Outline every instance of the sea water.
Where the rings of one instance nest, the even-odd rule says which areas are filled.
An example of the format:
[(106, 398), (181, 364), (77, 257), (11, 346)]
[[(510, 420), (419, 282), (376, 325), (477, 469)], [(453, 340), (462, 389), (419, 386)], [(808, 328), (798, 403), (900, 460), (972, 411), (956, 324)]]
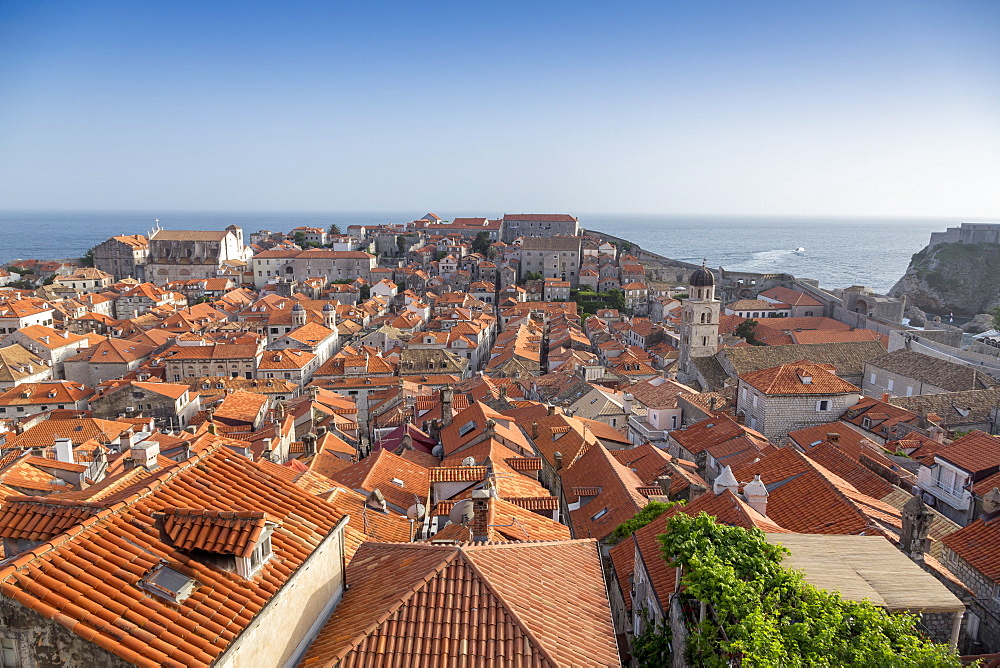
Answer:
[[(739, 271), (790, 273), (798, 277), (818, 279), (825, 289), (864, 284), (884, 293), (903, 275), (911, 256), (927, 244), (931, 233), (959, 224), (962, 219), (863, 219), (857, 218), (672, 216), (576, 213), (583, 228), (602, 231), (633, 241), (645, 249), (675, 259)], [(232, 224), (242, 227), (246, 238), (256, 230), (288, 231), (296, 226), (327, 227), (336, 223), (343, 231), (350, 224), (404, 223), (427, 212), (340, 213), (210, 212), (0, 212), (0, 263), (20, 258), (52, 259), (78, 257), (91, 247), (114, 235), (148, 233), (157, 218), (164, 229), (220, 230)], [(500, 212), (436, 212), (446, 220), (454, 216), (500, 216)]]

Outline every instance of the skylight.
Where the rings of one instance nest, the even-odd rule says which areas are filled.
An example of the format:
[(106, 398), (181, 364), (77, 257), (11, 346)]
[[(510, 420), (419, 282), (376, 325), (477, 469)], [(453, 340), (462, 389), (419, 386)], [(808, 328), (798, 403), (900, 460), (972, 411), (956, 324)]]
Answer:
[(476, 428), (476, 424), (474, 420), (466, 423), (460, 427), (459, 432), (459, 436), (463, 436), (467, 434)]
[(158, 596), (165, 599), (179, 604), (188, 597), (197, 586), (197, 581), (192, 578), (164, 565), (160, 565), (140, 581), (140, 586)]
[(604, 516), (608, 511), (609, 510), (605, 507), (591, 518), (593, 522), (594, 521)]

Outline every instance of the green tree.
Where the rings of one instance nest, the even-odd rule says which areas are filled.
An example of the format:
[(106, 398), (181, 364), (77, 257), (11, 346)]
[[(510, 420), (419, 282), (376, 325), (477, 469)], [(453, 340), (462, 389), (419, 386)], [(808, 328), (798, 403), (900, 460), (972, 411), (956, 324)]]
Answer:
[(94, 267), (94, 253), (95, 247), (90, 247), (80, 259), (81, 263), (86, 267)]
[(335, 223), (331, 224), (327, 232), (332, 235), (341, 235), (341, 230), (338, 225)]
[(635, 532), (648, 524), (660, 516), (675, 505), (677, 505), (673, 502), (667, 503), (656, 501), (650, 501), (638, 513), (615, 528), (605, 541), (609, 544), (617, 544)]
[(524, 281), (538, 280), (542, 280), (542, 276), (541, 272), (526, 272), (523, 278)]
[(998, 329), (1000, 329), (1000, 307), (995, 307), (991, 309), (990, 308), (989, 312), (993, 317), (993, 326)]
[(406, 250), (407, 244), (405, 237), (399, 234), (396, 238), (397, 249), (399, 254), (403, 254)]
[(609, 307), (620, 311), (624, 311), (626, 305), (624, 293), (622, 290), (616, 288), (608, 291), (605, 298), (609, 305)]
[(725, 526), (703, 512), (697, 516), (677, 514), (667, 522), (666, 533), (658, 536), (663, 556), (669, 566), (682, 568), (683, 597), (693, 603), (707, 603), (709, 613), (702, 622), (688, 621), (688, 664), (721, 668), (736, 663), (749, 668), (783, 666), (961, 666), (958, 657), (945, 646), (935, 644), (920, 635), (914, 615), (892, 614), (867, 602), (853, 602), (805, 583), (801, 573), (781, 566), (782, 557), (789, 552), (782, 546), (769, 544), (760, 530)]
[(490, 237), (488, 232), (484, 231), (481, 231), (477, 233), (475, 238), (472, 243), (471, 248), (472, 252), (477, 252), (486, 255), (488, 254), (490, 245)]
[(367, 285), (362, 285), (359, 289), (359, 296), (360, 300), (364, 301), (368, 300), (371, 296), (371, 290), (370, 286), (366, 284)]
[(302, 231), (296, 231), (294, 235), (294, 240), (295, 244), (301, 248), (305, 248), (307, 242), (305, 233)]
[(735, 335), (752, 344), (757, 344), (758, 342), (755, 337), (757, 324), (757, 321), (753, 319), (747, 319), (738, 325), (734, 331)]

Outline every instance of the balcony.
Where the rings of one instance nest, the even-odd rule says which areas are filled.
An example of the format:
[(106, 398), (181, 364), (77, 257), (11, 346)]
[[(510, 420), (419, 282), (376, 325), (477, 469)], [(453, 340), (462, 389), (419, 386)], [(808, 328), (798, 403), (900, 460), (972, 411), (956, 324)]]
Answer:
[(969, 510), (972, 499), (972, 494), (970, 490), (961, 488), (957, 489), (940, 485), (939, 481), (934, 478), (930, 468), (922, 466), (919, 471), (917, 484), (919, 488), (957, 510)]
[(658, 442), (666, 442), (668, 437), (669, 430), (658, 430), (653, 428), (649, 423), (639, 416), (633, 415), (628, 420), (629, 429), (639, 435), (643, 441)]

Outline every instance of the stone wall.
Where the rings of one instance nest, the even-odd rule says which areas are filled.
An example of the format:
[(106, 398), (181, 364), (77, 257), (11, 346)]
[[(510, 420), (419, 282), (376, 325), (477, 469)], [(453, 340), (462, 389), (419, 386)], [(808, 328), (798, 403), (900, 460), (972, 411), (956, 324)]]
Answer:
[(919, 624), (933, 642), (944, 644), (950, 644), (956, 614), (963, 614), (961, 613), (934, 613), (926, 612), (919, 615)]
[[(985, 576), (965, 560), (960, 557), (945, 545), (943, 552), (943, 562), (960, 581), (973, 592), (974, 597), (968, 610), (979, 618), (978, 640), (979, 646), (976, 653), (991, 653), (1000, 652), (1000, 601), (995, 596), (997, 583)], [(967, 638), (970, 642), (976, 639)], [(965, 626), (968, 628), (968, 619)]]
[(19, 655), (19, 665), (35, 668), (56, 668), (98, 666), (110, 668), (124, 668), (132, 665), (98, 646), (81, 638), (62, 625), (53, 621), (7, 597), (0, 597), (0, 636), (15, 639)]
[[(741, 381), (739, 387), (737, 399), (737, 412), (745, 415), (747, 426), (760, 432), (775, 444), (784, 445), (788, 440), (788, 432), (803, 428), (827, 423), (835, 420), (860, 399), (860, 394), (832, 395), (776, 395), (764, 396)], [(816, 410), (819, 401), (829, 401), (828, 410), (823, 411)], [(757, 406), (753, 406), (752, 395), (757, 392)], [(745, 386), (748, 394), (744, 400), (743, 391)]]

